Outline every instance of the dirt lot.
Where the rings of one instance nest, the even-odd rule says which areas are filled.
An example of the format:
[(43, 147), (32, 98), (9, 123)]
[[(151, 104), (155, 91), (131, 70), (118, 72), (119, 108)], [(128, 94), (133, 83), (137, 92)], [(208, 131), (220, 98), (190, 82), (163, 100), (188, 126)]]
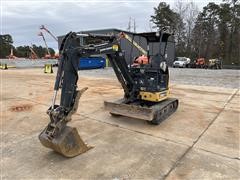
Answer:
[[(111, 117), (108, 112), (104, 110), (103, 101), (122, 97), (122, 90), (110, 69), (106, 70), (80, 71), (79, 87), (89, 87), (86, 93), (82, 96), (77, 114), (73, 118), (71, 125), (77, 128), (81, 136), (89, 145), (94, 146), (90, 151), (74, 158), (67, 159), (42, 146), (38, 139), (38, 135), (47, 124), (49, 120), (46, 111), (50, 105), (55, 74), (44, 74), (42, 69), (24, 69), (16, 70), (10, 69), (1, 72), (1, 102), (1, 175), (3, 179), (55, 179), (59, 178), (66, 179), (197, 179), (211, 179), (215, 178), (226, 179), (239, 179), (240, 175), (239, 135), (240, 110), (239, 71), (223, 70), (219, 71), (201, 70), (195, 70), (182, 71), (183, 69), (171, 69), (171, 87), (172, 97), (179, 98), (180, 104), (177, 112), (158, 126), (153, 126), (144, 121), (122, 117)], [(196, 86), (200, 84), (206, 86)]]

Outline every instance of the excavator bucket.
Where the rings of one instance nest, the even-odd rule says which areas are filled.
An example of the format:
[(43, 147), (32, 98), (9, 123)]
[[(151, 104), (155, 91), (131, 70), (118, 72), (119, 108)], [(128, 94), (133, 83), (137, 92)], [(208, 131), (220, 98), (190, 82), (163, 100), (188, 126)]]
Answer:
[[(79, 91), (77, 91), (77, 95), (75, 99), (75, 102), (73, 106), (71, 111), (69, 113), (64, 119), (60, 119), (58, 124), (52, 123), (50, 122), (46, 128), (40, 133), (39, 138), (40, 141), (42, 145), (55, 151), (61, 154), (66, 157), (73, 157), (81, 154), (87, 151), (92, 148), (86, 145), (79, 135), (77, 129), (66, 125), (67, 121), (71, 120), (71, 116), (77, 111), (78, 107), (78, 103), (81, 96), (88, 88), (84, 88)], [(51, 106), (46, 113), (50, 115), (50, 120), (52, 115), (54, 114), (51, 114), (52, 110)], [(57, 110), (59, 106), (55, 104), (53, 109)]]
[(66, 157), (74, 157), (83, 153), (87, 151), (93, 147), (88, 147), (81, 138), (76, 128), (73, 128), (69, 126), (65, 126), (53, 139), (50, 139), (48, 135), (47, 128), (44, 129), (39, 136), (39, 139), (42, 145), (48, 148), (52, 149), (57, 152), (61, 154)]

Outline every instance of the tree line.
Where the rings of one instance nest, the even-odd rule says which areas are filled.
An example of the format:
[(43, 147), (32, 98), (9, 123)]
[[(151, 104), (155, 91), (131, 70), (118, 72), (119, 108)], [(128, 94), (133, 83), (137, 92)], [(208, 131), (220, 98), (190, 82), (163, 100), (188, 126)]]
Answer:
[(176, 56), (182, 56), (189, 57), (194, 60), (201, 57), (208, 59), (215, 58), (223, 59), (223, 64), (231, 64), (240, 65), (240, 3), (236, 0), (228, 1), (224, 0), (221, 4), (210, 3), (204, 7), (202, 11), (199, 11), (197, 7), (193, 2), (187, 3), (180, 1), (175, 2), (173, 9), (165, 2), (160, 2), (158, 6), (154, 8), (154, 15), (152, 15), (150, 21), (154, 24), (153, 28), (162, 29), (163, 27), (167, 27), (173, 31), (175, 37), (176, 49)]
[[(31, 46), (19, 46), (17, 47), (13, 46), (13, 40), (11, 35), (7, 34), (3, 35), (0, 35), (0, 58), (5, 58), (10, 55), (11, 51), (12, 48), (14, 56), (24, 58), (28, 58), (31, 56), (31, 52), (30, 48), (32, 48), (39, 58), (43, 58), (47, 53), (47, 49), (45, 47), (39, 46), (38, 46), (34, 44)], [(52, 48), (48, 48), (51, 55), (53, 56), (55, 53), (54, 49)]]
[[(170, 9), (170, 5), (164, 2), (160, 2), (158, 6), (154, 8), (154, 15), (152, 15), (150, 21), (154, 24), (153, 28), (160, 29), (167, 26), (174, 33), (176, 45), (176, 56), (183, 56), (191, 58), (193, 60), (202, 57), (207, 59), (214, 58), (218, 58), (223, 60), (223, 64), (233, 64), (240, 65), (240, 3), (236, 0), (223, 0), (222, 4), (208, 3), (200, 12), (194, 2), (186, 3), (180, 0), (175, 2), (174, 7)], [(10, 53), (12, 48), (15, 56), (20, 57), (28, 58), (31, 52), (28, 46), (22, 46), (14, 47), (11, 35), (8, 34), (4, 35), (0, 35), (0, 58), (6, 58)], [(38, 56), (40, 58), (47, 54), (47, 48), (40, 46), (33, 45), (31, 46)], [(51, 55), (55, 54), (54, 49), (49, 48)]]

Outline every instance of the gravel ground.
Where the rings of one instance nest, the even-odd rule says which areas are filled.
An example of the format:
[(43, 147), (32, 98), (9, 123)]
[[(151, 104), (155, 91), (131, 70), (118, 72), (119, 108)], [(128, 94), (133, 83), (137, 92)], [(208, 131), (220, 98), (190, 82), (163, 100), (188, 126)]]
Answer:
[[(175, 68), (169, 68), (170, 70), (170, 83), (183, 84), (195, 85), (212, 86), (218, 87), (235, 88), (240, 88), (240, 70), (222, 69), (222, 70), (200, 69)], [(32, 60), (20, 59), (16, 60), (0, 59), (0, 63), (4, 64), (6, 63), (9, 65), (15, 66), (18, 68), (31, 68), (35, 67), (42, 68), (46, 63), (55, 64), (57, 63), (57, 60), (50, 60), (52, 59), (46, 60), (39, 59), (37, 60)], [(105, 68), (105, 69), (83, 70), (80, 71), (80, 75), (85, 76), (95, 77), (116, 78), (116, 77), (112, 69), (113, 68)]]
[[(170, 70), (170, 83), (183, 84), (197, 85), (208, 86), (222, 87), (229, 88), (240, 88), (240, 70), (234, 70), (224, 69), (220, 70), (198, 69), (191, 69), (169, 68)], [(115, 75), (112, 69), (113, 68), (105, 68), (107, 69), (84, 70), (80, 71), (80, 76), (102, 77), (105, 78), (115, 78)]]

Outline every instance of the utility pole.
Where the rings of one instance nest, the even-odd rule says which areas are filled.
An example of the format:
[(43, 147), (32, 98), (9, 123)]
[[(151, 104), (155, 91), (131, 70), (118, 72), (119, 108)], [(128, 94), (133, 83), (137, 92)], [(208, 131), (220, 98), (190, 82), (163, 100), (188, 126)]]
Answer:
[[(129, 20), (128, 24), (127, 31), (136, 33), (136, 29), (137, 27), (135, 18), (130, 17)], [(133, 32), (132, 30), (133, 28)]]
[(128, 24), (127, 31), (131, 32), (131, 18), (130, 16)]
[(136, 32), (136, 22), (134, 17), (133, 22), (133, 28), (135, 34)]

